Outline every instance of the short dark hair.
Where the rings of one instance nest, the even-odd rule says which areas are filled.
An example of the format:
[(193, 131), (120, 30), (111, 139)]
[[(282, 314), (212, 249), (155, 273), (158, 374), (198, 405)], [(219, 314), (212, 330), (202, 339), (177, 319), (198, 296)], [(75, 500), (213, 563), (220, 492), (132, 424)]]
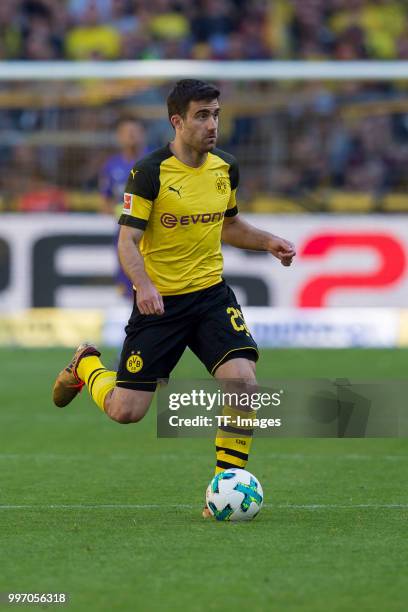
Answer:
[(211, 84), (200, 80), (192, 79), (184, 79), (177, 82), (167, 97), (167, 104), (169, 119), (177, 113), (183, 117), (186, 115), (190, 101), (198, 101), (200, 100), (211, 101), (219, 98), (220, 92), (218, 88)]
[(115, 129), (117, 129), (126, 123), (133, 123), (141, 125), (143, 128), (145, 127), (143, 121), (137, 116), (130, 114), (124, 114), (119, 116), (116, 120), (114, 125)]

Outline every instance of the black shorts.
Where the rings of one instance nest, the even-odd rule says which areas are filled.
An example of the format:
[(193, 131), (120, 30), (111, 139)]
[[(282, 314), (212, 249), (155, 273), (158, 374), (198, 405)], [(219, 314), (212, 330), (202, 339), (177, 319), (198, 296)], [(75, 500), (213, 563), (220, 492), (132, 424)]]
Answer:
[(135, 301), (133, 311), (125, 330), (126, 334), (117, 375), (117, 386), (126, 388), (155, 391), (157, 379), (167, 379), (181, 357), (186, 347), (190, 347), (212, 375), (222, 363), (237, 357), (244, 357), (256, 362), (258, 358), (257, 346), (244, 321), (240, 307), (232, 290), (223, 281), (211, 287), (187, 294), (163, 297), (165, 311), (163, 315), (141, 315)]

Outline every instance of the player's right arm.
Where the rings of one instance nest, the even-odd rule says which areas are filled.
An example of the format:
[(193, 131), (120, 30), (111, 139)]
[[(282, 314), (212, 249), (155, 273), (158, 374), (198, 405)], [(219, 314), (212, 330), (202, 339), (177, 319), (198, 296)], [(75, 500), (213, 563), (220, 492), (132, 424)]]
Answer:
[(140, 163), (132, 169), (125, 189), (123, 210), (119, 222), (121, 226), (118, 244), (118, 253), (121, 264), (126, 274), (133, 284), (136, 290), (136, 302), (141, 314), (164, 314), (164, 306), (162, 297), (146, 272), (143, 256), (140, 249), (140, 242), (148, 223), (153, 203), (157, 195), (159, 187), (157, 178), (149, 165)]
[(118, 250), (120, 262), (126, 274), (133, 284), (136, 289), (136, 295), (137, 305), (142, 315), (157, 314), (159, 315), (164, 313), (164, 306), (162, 297), (147, 274), (145, 269), (143, 257), (139, 249), (139, 244), (143, 234), (143, 230), (127, 226), (121, 225), (118, 244)]

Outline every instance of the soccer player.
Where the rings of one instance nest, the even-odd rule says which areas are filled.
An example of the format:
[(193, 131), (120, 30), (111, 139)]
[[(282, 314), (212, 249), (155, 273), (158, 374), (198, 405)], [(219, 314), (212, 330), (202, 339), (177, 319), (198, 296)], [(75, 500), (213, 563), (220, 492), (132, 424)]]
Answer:
[[(169, 118), (175, 132), (174, 140), (141, 160), (131, 170), (125, 192), (118, 249), (121, 263), (135, 289), (134, 307), (127, 327), (118, 372), (108, 371), (100, 360), (100, 354), (96, 347), (87, 344), (79, 346), (71, 362), (57, 377), (53, 392), (54, 403), (61, 407), (67, 405), (85, 384), (99, 408), (118, 423), (135, 423), (142, 419), (150, 406), (158, 379), (167, 379), (188, 345), (217, 380), (238, 379), (255, 384), (255, 364), (258, 358), (257, 346), (246, 325), (234, 294), (222, 278), (221, 240), (234, 247), (270, 252), (285, 266), (290, 266), (295, 255), (293, 243), (254, 227), (240, 217), (236, 200), (239, 177), (238, 164), (233, 156), (216, 148), (219, 117), (219, 89), (200, 80), (186, 79), (178, 82), (168, 96), (167, 103)], [(236, 429), (236, 437), (226, 437), (219, 429), (216, 440), (217, 472), (233, 467), (245, 468), (252, 438)], [(203, 516), (209, 516), (209, 509), (204, 509)]]
[(110, 213), (114, 213), (122, 207), (123, 195), (127, 180), (132, 169), (137, 160), (146, 155), (146, 138), (145, 129), (141, 121), (136, 117), (129, 115), (125, 115), (120, 117), (116, 123), (116, 140), (119, 147), (119, 151), (108, 158), (102, 168), (99, 179), (100, 185), (100, 190), (103, 198), (104, 208), (104, 212)]
[[(119, 118), (116, 124), (116, 140), (119, 146), (119, 151), (107, 159), (101, 170), (99, 180), (100, 190), (103, 201), (103, 213), (114, 214), (119, 218), (121, 214), (123, 195), (128, 177), (136, 161), (146, 155), (146, 136), (144, 126), (140, 120), (130, 114)], [(133, 297), (132, 285), (118, 262), (116, 273), (116, 281), (119, 292), (126, 297)], [(118, 235), (114, 241), (116, 247)]]

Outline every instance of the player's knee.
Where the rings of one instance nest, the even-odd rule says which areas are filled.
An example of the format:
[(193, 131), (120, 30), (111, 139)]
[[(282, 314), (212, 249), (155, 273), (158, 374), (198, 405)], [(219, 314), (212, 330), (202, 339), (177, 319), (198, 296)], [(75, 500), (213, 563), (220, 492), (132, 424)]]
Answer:
[(110, 418), (121, 424), (125, 424), (136, 423), (142, 420), (145, 416), (145, 412), (131, 407), (125, 406), (113, 406), (109, 411)]
[(242, 360), (242, 361), (237, 369), (238, 378), (245, 380), (249, 384), (254, 384), (256, 381), (256, 366), (254, 361), (248, 360)]
[(119, 411), (111, 412), (109, 416), (118, 423), (123, 424), (137, 423), (145, 416), (128, 410), (121, 410)]
[(113, 420), (122, 424), (136, 423), (143, 419), (149, 408), (153, 396), (153, 392), (146, 392), (142, 391), (138, 392), (124, 388), (117, 387), (112, 395), (105, 404), (105, 413)]
[(133, 401), (113, 401), (108, 407), (106, 411), (113, 420), (124, 425), (128, 423), (137, 423), (142, 420), (148, 409), (149, 405), (145, 402), (142, 403)]
[(227, 379), (241, 381), (251, 385), (256, 383), (256, 369), (255, 362), (247, 359), (237, 358), (228, 361), (218, 367), (215, 373), (216, 379), (221, 380)]

